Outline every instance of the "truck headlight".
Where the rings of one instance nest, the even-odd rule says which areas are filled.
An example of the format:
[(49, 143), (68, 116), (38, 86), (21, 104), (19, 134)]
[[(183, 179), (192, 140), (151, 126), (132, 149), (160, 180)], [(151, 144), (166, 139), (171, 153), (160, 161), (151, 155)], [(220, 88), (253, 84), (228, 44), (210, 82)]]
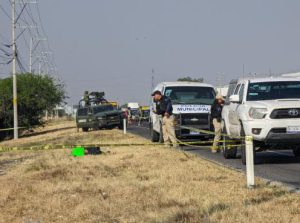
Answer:
[(98, 117), (98, 120), (103, 120), (105, 118), (102, 117)]
[(265, 118), (265, 115), (266, 117), (268, 111), (267, 108), (251, 108), (249, 111), (249, 116), (254, 119), (261, 119)]

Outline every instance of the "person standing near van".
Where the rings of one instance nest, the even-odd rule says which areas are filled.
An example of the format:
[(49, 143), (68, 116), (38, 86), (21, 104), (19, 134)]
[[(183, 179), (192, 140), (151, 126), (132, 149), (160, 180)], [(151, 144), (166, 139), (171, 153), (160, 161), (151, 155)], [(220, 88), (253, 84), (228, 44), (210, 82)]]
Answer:
[(154, 91), (152, 95), (155, 103), (156, 105), (156, 114), (161, 115), (162, 115), (163, 119), (162, 120), (162, 127), (164, 143), (169, 146), (171, 142), (173, 146), (173, 147), (177, 147), (177, 141), (175, 133), (174, 119), (172, 103), (170, 98), (163, 95), (162, 95), (160, 91)]
[(211, 108), (211, 116), (213, 123), (215, 134), (214, 141), (211, 150), (212, 153), (216, 153), (220, 150), (218, 149), (220, 138), (221, 140), (221, 134), (222, 128), (221, 124), (222, 120), (222, 111), (224, 103), (224, 99), (222, 95), (218, 94), (216, 97), (215, 101)]

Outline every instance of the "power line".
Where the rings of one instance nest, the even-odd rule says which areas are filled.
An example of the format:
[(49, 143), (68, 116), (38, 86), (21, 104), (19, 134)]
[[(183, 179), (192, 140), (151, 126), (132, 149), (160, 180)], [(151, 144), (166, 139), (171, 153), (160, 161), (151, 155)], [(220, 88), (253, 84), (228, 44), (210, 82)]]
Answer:
[(21, 10), (21, 11), (15, 20), (15, 23), (18, 23), (18, 21), (20, 18), (26, 6), (26, 4), (24, 4)]
[[(39, 4), (36, 4), (38, 18), (40, 22), (41, 29), (45, 37), (48, 39), (48, 38), (45, 31), (41, 17), (40, 9), (39, 8)], [(51, 56), (51, 61), (53, 64), (51, 65), (55, 68), (57, 68), (57, 66), (54, 60), (53, 53)], [(51, 52), (51, 48), (49, 42), (50, 41), (47, 41), (48, 48)]]
[(7, 17), (11, 20), (12, 18), (11, 17), (0, 3), (0, 8)]
[[(25, 8), (26, 12), (31, 20), (33, 24), (37, 25), (37, 22), (34, 20), (32, 10), (31, 12), (31, 7), (27, 7)], [(23, 4), (25, 4), (24, 0), (22, 0)]]
[[(15, 16), (13, 20), (12, 16), (8, 13), (3, 4), (0, 7), (6, 16), (8, 18), (13, 22), (15, 28), (22, 28), (22, 30), (20, 31), (15, 30), (15, 47), (18, 48), (18, 53), (16, 61), (20, 70), (24, 71), (24, 67), (22, 61), (25, 61), (20, 58), (20, 52), (25, 49), (26, 51), (29, 50), (29, 57), (28, 57), (31, 69), (33, 65), (35, 65), (38, 60), (32, 57), (36, 58), (41, 52), (52, 52), (50, 46), (49, 41), (45, 42), (38, 41), (36, 42), (31, 40), (36, 39), (43, 39), (48, 40), (44, 25), (42, 19), (40, 8), (38, 2), (36, 2), (25, 0), (6, 0), (9, 4), (14, 10)], [(57, 72), (57, 66), (53, 54), (44, 54), (41, 62), (44, 68), (52, 72), (52, 71)], [(12, 58), (14, 54), (7, 51), (13, 50), (13, 44), (6, 44), (10, 42), (0, 32), (0, 48), (2, 44), (6, 47), (10, 48), (10, 50), (6, 50), (2, 47), (0, 50), (4, 55), (0, 55), (3, 60)], [(31, 7), (32, 3), (36, 4), (35, 8)], [(29, 41), (33, 41), (32, 45), (29, 46)], [(31, 29), (34, 27), (36, 29)], [(27, 56), (25, 59), (27, 60)]]

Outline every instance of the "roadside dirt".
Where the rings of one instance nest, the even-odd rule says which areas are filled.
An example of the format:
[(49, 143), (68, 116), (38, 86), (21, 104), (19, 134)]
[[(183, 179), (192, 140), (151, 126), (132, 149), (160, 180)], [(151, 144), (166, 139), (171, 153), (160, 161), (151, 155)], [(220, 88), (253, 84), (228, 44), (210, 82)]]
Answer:
[[(248, 190), (245, 186), (245, 175), (211, 163), (191, 154), (162, 146), (135, 146), (113, 147), (108, 146), (102, 149), (104, 154), (97, 156), (72, 157), (70, 149), (39, 151), (24, 151), (0, 153), (0, 162), (4, 174), (0, 175), (0, 222), (38, 222), (71, 223), (76, 222), (103, 223), (143, 222), (156, 223), (193, 222), (197, 223), (234, 222), (268, 222), (272, 223), (283, 222), (300, 222), (300, 196), (286, 191), (282, 188), (269, 186), (257, 179), (257, 187), (253, 190)], [(20, 146), (33, 144), (48, 144), (56, 142), (103, 143), (149, 143), (145, 139), (129, 134), (124, 136), (120, 130), (104, 130), (85, 133), (81, 132), (77, 133), (75, 128), (65, 129), (75, 123), (58, 124), (51, 133), (35, 135), (12, 142), (5, 142), (0, 145)]]

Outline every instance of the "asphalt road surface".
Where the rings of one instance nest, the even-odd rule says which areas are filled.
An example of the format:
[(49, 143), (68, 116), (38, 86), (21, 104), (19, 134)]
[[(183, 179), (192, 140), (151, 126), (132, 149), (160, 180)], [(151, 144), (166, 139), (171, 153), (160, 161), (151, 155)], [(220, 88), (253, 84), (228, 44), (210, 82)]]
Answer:
[[(273, 151), (269, 150), (271, 151), (259, 152), (257, 154), (257, 163), (255, 166), (255, 176), (256, 176), (273, 181), (277, 181), (292, 187), (300, 191), (300, 157), (294, 157), (293, 152), (288, 150), (277, 150)], [(238, 170), (245, 171), (245, 165), (242, 165), (239, 152), (236, 159), (224, 159), (222, 153), (214, 154), (211, 153), (210, 150), (204, 147), (182, 146), (181, 149), (198, 155), (204, 158), (230, 167)], [(139, 126), (133, 124), (128, 127), (128, 131), (134, 134), (150, 139), (150, 132), (147, 123), (145, 123)]]

